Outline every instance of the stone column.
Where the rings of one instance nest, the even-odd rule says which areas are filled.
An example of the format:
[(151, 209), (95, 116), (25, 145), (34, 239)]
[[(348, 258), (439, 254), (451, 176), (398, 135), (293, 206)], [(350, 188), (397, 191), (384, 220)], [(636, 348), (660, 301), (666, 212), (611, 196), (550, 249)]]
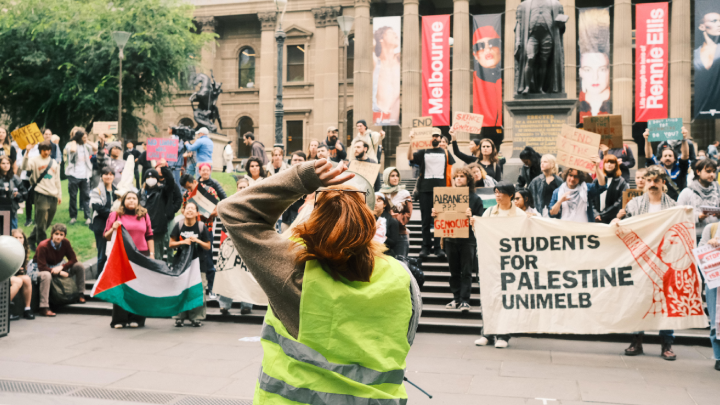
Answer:
[[(565, 32), (563, 36), (564, 54), (565, 90), (568, 98), (573, 99), (577, 98), (577, 77), (578, 67), (576, 62), (577, 54), (576, 18), (575, 5), (575, 0), (559, 0), (563, 8), (564, 14), (568, 15), (569, 19), (565, 24), (566, 28)], [(571, 113), (568, 117), (568, 124), (574, 126), (576, 121), (575, 114)]]
[(313, 108), (313, 125), (309, 127), (313, 133), (320, 128), (325, 121), (325, 116), (328, 112), (324, 110), (325, 84), (326, 86), (325, 77), (327, 71), (325, 53), (325, 19), (326, 11), (324, 7), (312, 9), (316, 28), (313, 37), (316, 45), (314, 51), (314, 72), (313, 87), (314, 91)]
[[(364, 119), (369, 123), (372, 119), (372, 31), (370, 19), (370, 0), (355, 0), (355, 18), (354, 22), (355, 32), (355, 55), (356, 55), (354, 67), (354, 93), (353, 98), (354, 120)], [(354, 123), (347, 124), (354, 127)]]
[[(202, 48), (201, 53), (201, 71), (209, 76), (214, 67), (215, 56), (217, 47), (216, 41), (211, 41)], [(202, 17), (195, 17), (200, 29), (200, 32), (207, 33), (216, 33), (217, 21), (213, 16), (206, 16)]]
[(691, 60), (692, 50), (691, 7), (690, 0), (674, 0), (672, 6), (671, 18), (669, 71), (670, 69), (669, 117), (682, 119), (687, 130), (691, 131), (692, 114), (691, 109)]
[[(504, 45), (503, 88), (503, 101), (510, 101), (514, 99), (515, 64), (514, 55), (515, 34), (514, 31), (516, 23), (516, 10), (522, 0), (506, 0), (505, 5), (505, 29), (503, 41)], [(504, 137), (503, 142), (500, 148), (504, 156), (508, 157), (512, 156), (513, 129), (513, 120), (507, 109), (503, 107), (503, 127)]]
[(274, 143), (274, 126), (275, 122), (274, 117), (275, 76), (276, 68), (275, 64), (276, 46), (274, 35), (274, 31), (276, 27), (276, 12), (268, 12), (266, 13), (258, 13), (258, 17), (261, 23), (260, 65), (256, 72), (259, 91), (259, 113), (258, 120), (260, 121), (254, 124), (259, 126), (259, 132), (256, 136), (256, 140), (261, 141), (266, 147), (266, 151), (271, 151)]
[(402, 139), (396, 150), (396, 166), (399, 170), (408, 171), (402, 175), (409, 173), (410, 167), (406, 156), (409, 143), (409, 133), (412, 127), (412, 119), (421, 116), (421, 78), (420, 19), (418, 11), (419, 0), (404, 0), (403, 24), (402, 69), (402, 92), (401, 106), (402, 112), (401, 117)]
[(323, 55), (320, 59), (326, 68), (323, 103), (324, 119), (320, 126), (310, 137), (319, 139), (320, 140), (324, 139), (326, 128), (331, 125), (339, 128), (339, 121), (338, 114), (340, 103), (339, 104), (340, 84), (340, 74), (341, 36), (336, 18), (341, 14), (341, 7), (335, 6), (333, 7), (323, 7), (326, 11), (325, 20), (325, 42)]
[(633, 71), (632, 48), (632, 38), (628, 33), (632, 32), (632, 7), (631, 0), (615, 0), (614, 6), (613, 59), (612, 113), (621, 115), (623, 126), (623, 141), (631, 147), (637, 157), (637, 146), (634, 142), (632, 135), (633, 109)]
[[(471, 96), (472, 92), (471, 69), (471, 36), (470, 25), (469, 4), (468, 0), (454, 0), (453, 21), (453, 43), (452, 80), (452, 111), (471, 112)], [(459, 143), (464, 144), (468, 142), (469, 138), (469, 133), (465, 132), (459, 132), (456, 134)]]

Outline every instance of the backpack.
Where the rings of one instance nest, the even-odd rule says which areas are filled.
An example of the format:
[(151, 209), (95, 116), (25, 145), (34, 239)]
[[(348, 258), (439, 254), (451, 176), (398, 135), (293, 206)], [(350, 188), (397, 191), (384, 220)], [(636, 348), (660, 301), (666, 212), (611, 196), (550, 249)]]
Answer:
[(75, 303), (77, 302), (80, 295), (74, 277), (52, 277), (52, 280), (50, 288), (49, 300), (53, 305), (60, 306)]

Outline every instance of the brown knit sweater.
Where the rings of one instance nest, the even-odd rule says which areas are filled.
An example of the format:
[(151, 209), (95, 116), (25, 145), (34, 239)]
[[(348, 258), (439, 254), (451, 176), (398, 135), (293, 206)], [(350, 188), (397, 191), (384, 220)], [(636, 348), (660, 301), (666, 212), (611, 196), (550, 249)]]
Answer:
[(273, 312), (293, 337), (298, 338), (300, 302), (305, 264), (295, 264), (296, 255), (291, 249), (292, 242), (280, 236), (275, 229), (275, 224), (285, 210), (304, 195), (312, 193), (323, 185), (314, 170), (314, 162), (307, 162), (278, 173), (237, 193), (218, 204), (218, 213), (239, 254), (268, 297)]

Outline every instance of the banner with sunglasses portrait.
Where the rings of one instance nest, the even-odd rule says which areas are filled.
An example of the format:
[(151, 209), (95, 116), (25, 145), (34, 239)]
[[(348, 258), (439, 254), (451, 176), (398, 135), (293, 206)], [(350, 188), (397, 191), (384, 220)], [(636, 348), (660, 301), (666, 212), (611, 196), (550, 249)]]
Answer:
[(503, 123), (502, 96), (502, 56), (501, 21), (502, 14), (473, 15), (473, 37), (472, 48), (474, 72), (473, 79), (473, 113), (483, 115), (483, 127), (501, 127)]
[(373, 19), (373, 83), (372, 94), (373, 124), (383, 126), (400, 124), (400, 118), (401, 60), (401, 17), (377, 17)]
[(581, 87), (579, 95), (579, 122), (583, 122), (583, 117), (612, 114), (612, 102), (610, 72), (610, 17), (609, 8), (579, 8), (578, 29), (579, 63), (579, 76)]
[(693, 54), (693, 62), (695, 74), (694, 111), (694, 118), (707, 119), (715, 119), (720, 118), (720, 3), (716, 0), (695, 0), (695, 48)]

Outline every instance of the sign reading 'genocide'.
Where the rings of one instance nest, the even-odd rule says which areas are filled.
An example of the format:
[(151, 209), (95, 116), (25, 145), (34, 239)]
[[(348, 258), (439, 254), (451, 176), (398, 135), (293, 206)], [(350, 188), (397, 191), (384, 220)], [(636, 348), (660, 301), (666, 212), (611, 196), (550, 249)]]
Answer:
[(467, 238), (469, 235), (469, 219), (465, 213), (469, 205), (469, 188), (465, 187), (437, 187), (433, 189), (433, 207), (437, 213), (434, 223), (435, 237), (460, 238)]

